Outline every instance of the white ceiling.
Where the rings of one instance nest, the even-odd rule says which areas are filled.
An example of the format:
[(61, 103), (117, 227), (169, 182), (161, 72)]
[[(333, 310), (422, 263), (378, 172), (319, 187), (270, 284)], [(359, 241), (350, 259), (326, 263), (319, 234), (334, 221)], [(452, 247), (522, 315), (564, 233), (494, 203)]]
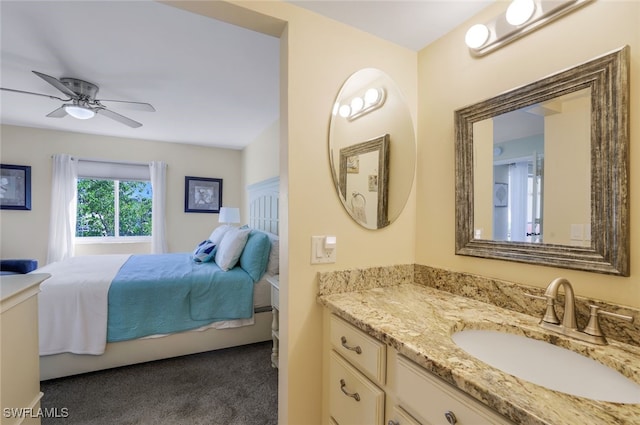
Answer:
[(347, 1), (325, 0), (287, 0), (289, 2), (375, 35), (415, 51), (418, 51), (447, 33), (465, 21), (496, 0), (351, 0)]
[[(112, 110), (142, 123), (142, 127), (133, 129), (100, 115), (84, 122), (70, 117), (48, 119), (47, 114), (61, 106), (60, 101), (42, 97), (0, 91), (0, 121), (4, 124), (140, 139), (185, 143), (242, 149), (279, 118), (279, 43), (278, 39), (204, 17), (149, 0), (121, 1), (0, 1), (0, 86), (61, 97), (66, 97), (30, 71), (34, 70), (57, 78), (74, 77), (97, 84), (100, 88), (97, 98), (152, 103), (157, 112), (132, 111), (121, 105), (110, 105)], [(473, 0), (454, 0), (390, 1), (290, 1), (296, 4), (414, 50), (421, 49), (459, 24), (493, 1)]]

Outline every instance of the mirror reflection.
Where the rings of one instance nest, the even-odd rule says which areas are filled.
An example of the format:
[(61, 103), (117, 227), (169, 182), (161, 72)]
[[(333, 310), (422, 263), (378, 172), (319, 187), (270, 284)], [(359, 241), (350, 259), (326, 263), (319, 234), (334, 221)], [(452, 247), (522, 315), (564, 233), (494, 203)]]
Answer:
[(629, 45), (584, 63), (455, 111), (456, 225), (456, 254), (560, 267), (626, 276), (630, 274), (629, 198)]
[(473, 123), (474, 144), (476, 157), (474, 168), (474, 235), (476, 239), (538, 243), (545, 243), (589, 247), (591, 243), (590, 138), (591, 90), (587, 88)]
[(351, 75), (343, 85), (336, 99), (332, 113), (329, 132), (329, 157), (336, 191), (344, 208), (356, 223), (368, 229), (379, 229), (388, 226), (400, 215), (410, 194), (415, 173), (416, 144), (413, 124), (409, 110), (403, 96), (392, 79), (382, 71), (372, 68), (365, 68)]
[(379, 138), (340, 149), (340, 173), (339, 182), (341, 198), (347, 200), (350, 213), (357, 222), (365, 227), (375, 223), (376, 228), (381, 228), (388, 225), (388, 195), (389, 135), (385, 135)]

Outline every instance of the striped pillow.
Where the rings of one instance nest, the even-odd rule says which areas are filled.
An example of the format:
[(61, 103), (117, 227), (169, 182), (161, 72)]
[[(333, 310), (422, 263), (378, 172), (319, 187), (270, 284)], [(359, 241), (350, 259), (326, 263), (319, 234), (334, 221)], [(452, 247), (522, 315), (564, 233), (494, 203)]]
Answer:
[(193, 253), (193, 261), (200, 263), (211, 261), (214, 257), (216, 252), (216, 246), (212, 241), (206, 240), (199, 244), (196, 248)]

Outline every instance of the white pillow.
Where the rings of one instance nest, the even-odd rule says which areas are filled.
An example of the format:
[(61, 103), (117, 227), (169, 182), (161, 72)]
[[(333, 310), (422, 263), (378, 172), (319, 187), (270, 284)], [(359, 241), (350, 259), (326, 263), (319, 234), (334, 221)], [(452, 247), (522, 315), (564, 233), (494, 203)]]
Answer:
[(215, 256), (215, 261), (223, 271), (227, 271), (236, 265), (246, 244), (251, 229), (247, 228), (237, 228), (233, 227), (227, 231), (218, 246)]
[(279, 236), (268, 232), (265, 232), (269, 237), (271, 244), (271, 248), (268, 261), (266, 273), (275, 275), (279, 274)]
[(215, 245), (219, 245), (223, 238), (226, 233), (234, 227), (230, 225), (223, 225), (214, 229), (208, 239), (210, 241)]

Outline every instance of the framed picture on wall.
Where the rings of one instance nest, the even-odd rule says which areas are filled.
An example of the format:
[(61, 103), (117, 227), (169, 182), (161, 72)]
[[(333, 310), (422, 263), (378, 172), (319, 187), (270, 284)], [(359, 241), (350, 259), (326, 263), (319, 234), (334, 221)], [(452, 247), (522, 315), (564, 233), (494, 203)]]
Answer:
[(23, 210), (31, 210), (31, 166), (24, 166), (4, 164), (0, 164), (0, 209)]
[(354, 156), (350, 156), (347, 158), (346, 167), (347, 173), (358, 174), (359, 172), (359, 155), (352, 155)]
[(508, 207), (508, 183), (494, 183), (494, 207)]
[(206, 213), (219, 213), (222, 202), (222, 184), (223, 180), (218, 178), (209, 178), (185, 176), (185, 212)]

